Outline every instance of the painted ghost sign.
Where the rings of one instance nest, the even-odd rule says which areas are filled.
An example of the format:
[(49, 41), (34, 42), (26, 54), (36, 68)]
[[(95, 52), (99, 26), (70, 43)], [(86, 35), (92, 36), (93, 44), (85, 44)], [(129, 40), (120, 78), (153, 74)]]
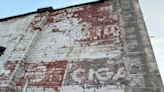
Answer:
[(115, 61), (104, 58), (105, 59), (101, 59), (83, 60), (79, 62), (74, 62), (69, 64), (65, 80), (64, 85), (82, 85), (91, 86), (97, 88), (101, 86), (106, 85), (118, 87), (123, 87), (125, 83), (125, 71), (124, 64), (120, 62)]
[(49, 62), (31, 63), (27, 65), (26, 64), (26, 68), (24, 68), (24, 72), (20, 78), (19, 78), (17, 82), (17, 86), (23, 87), (24, 86), (24, 82), (25, 80), (29, 80), (29, 85), (28, 83), (29, 88), (31, 86), (47, 88), (52, 88), (56, 90), (58, 90), (58, 87), (60, 87), (62, 83), (63, 77), (65, 72), (66, 64), (67, 66), (67, 61), (65, 60), (61, 61)]

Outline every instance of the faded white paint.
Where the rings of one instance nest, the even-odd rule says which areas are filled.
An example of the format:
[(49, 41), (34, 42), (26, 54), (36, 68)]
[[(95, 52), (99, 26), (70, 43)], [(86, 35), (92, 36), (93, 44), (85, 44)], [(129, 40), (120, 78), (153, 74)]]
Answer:
[(85, 88), (83, 89), (82, 87), (75, 85), (70, 85), (68, 86), (63, 86), (60, 90), (60, 92), (110, 92), (108, 91), (113, 92), (125, 92), (125, 90), (121, 88), (114, 89), (113, 90), (114, 86), (108, 86), (102, 87), (98, 89), (94, 88)]

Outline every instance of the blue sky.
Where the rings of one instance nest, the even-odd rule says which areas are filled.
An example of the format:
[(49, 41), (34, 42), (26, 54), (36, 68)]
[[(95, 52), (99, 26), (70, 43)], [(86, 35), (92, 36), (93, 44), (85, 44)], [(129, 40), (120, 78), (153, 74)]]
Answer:
[[(164, 80), (164, 55), (163, 57), (164, 53), (164, 0), (139, 0), (141, 5), (142, 10), (147, 27), (148, 31), (150, 36), (155, 36), (151, 38), (151, 40), (155, 54), (160, 71), (163, 78)], [(53, 6), (53, 8), (59, 8), (68, 6), (80, 3), (88, 2), (93, 1), (97, 1), (95, 0), (1, 0), (0, 5), (0, 9), (1, 13), (0, 14), (0, 18), (2, 18), (15, 15), (21, 14), (37, 10), (37, 9), (42, 7)]]
[(97, 1), (95, 0), (1, 0), (0, 5), (0, 11), (4, 11), (1, 13), (0, 14), (0, 18), (3, 18), (9, 16), (21, 14), (37, 10), (37, 9), (42, 7), (53, 6), (53, 8), (59, 8), (68, 6), (77, 4), (82, 3), (94, 1)]

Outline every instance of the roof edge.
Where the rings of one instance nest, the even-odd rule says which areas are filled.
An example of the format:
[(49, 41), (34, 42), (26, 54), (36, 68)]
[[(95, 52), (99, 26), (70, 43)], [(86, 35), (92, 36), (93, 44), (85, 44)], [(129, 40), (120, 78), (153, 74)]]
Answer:
[(12, 16), (0, 19), (0, 22), (7, 21), (7, 20), (15, 18), (20, 17), (26, 16), (32, 14), (37, 13), (37, 11), (32, 11), (34, 12), (31, 12), (23, 14)]
[(4, 18), (0, 19), (0, 22), (7, 21), (7, 20), (15, 18), (20, 17), (26, 16), (31, 14), (40, 13), (48, 11), (52, 12), (53, 11), (63, 10), (64, 9), (76, 7), (84, 5), (93, 4), (101, 3), (105, 1), (108, 1), (106, 0), (97, 0), (99, 1), (94, 1), (80, 4), (70, 6), (61, 8), (54, 9), (50, 6), (51, 7), (38, 8), (37, 11), (29, 12), (30, 13), (21, 14), (17, 15)]

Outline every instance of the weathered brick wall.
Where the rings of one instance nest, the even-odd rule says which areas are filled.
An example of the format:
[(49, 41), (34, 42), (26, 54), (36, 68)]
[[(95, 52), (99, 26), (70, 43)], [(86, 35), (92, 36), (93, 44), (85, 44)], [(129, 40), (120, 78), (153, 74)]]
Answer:
[(26, 16), (21, 18), (11, 19), (0, 23), (0, 44), (6, 48), (5, 54), (0, 57), (1, 62), (0, 67), (1, 68), (0, 75), (0, 91), (5, 92), (9, 91), (19, 92), (23, 91), (32, 92), (109, 92), (162, 92), (162, 87), (163, 87), (159, 72), (157, 67), (148, 36), (137, 0), (130, 1), (130, 0), (106, 0), (100, 2), (67, 8), (54, 11), (49, 11)]
[[(19, 61), (21, 57), (22, 59), (22, 52), (17, 50), (19, 52), (15, 52), (15, 48), (18, 47), (22, 48), (27, 45), (24, 41), (21, 41), (29, 25), (33, 19), (35, 15), (36, 14), (20, 18), (13, 19), (6, 21), (0, 23), (0, 44), (1, 46), (6, 47), (6, 49), (4, 53), (0, 58), (0, 82), (1, 88), (0, 90), (2, 91), (4, 86), (4, 90), (6, 86), (10, 88), (6, 88), (9, 92), (10, 90), (10, 89), (13, 84), (14, 83), (10, 83), (10, 80), (12, 75), (15, 70), (16, 67), (18, 63), (18, 59)], [(31, 41), (31, 39), (26, 39), (26, 41)], [(19, 43), (23, 42), (22, 43), (22, 44)]]
[[(149, 36), (146, 28), (142, 14), (138, 0), (120, 0), (121, 13), (122, 19), (122, 30), (124, 30), (125, 38), (125, 48), (126, 48), (125, 52), (127, 53), (127, 57), (129, 58), (128, 63), (131, 64), (131, 68), (127, 69), (130, 72), (127, 72), (128, 74), (138, 78), (142, 79), (142, 82), (137, 83), (140, 84), (142, 83), (142, 85), (135, 85), (131, 86), (127, 89), (125, 90), (128, 92), (163, 92), (163, 85), (159, 71), (157, 65), (153, 52), (150, 42)], [(137, 68), (137, 72), (134, 72), (134, 68), (136, 70)]]

